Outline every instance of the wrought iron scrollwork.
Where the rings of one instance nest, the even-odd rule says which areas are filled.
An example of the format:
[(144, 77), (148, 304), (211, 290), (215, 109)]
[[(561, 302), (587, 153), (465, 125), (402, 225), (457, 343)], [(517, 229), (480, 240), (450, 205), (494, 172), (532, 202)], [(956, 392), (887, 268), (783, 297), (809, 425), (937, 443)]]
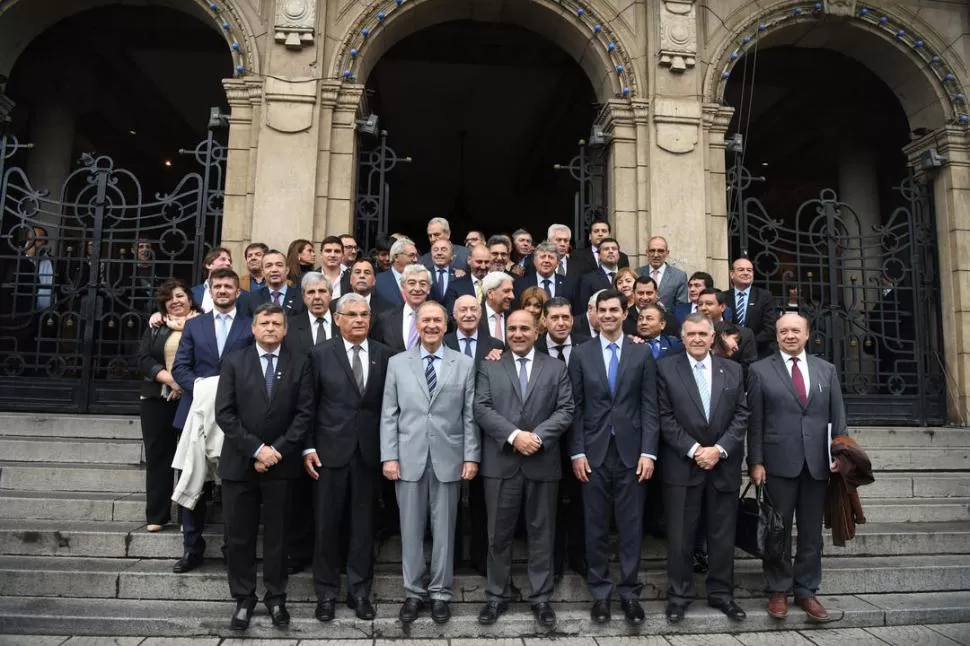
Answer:
[(585, 246), (593, 221), (600, 219), (606, 219), (607, 211), (606, 188), (604, 179), (605, 163), (605, 152), (603, 148), (589, 146), (585, 140), (579, 140), (578, 145), (578, 152), (568, 164), (554, 164), (554, 170), (567, 170), (578, 185), (574, 197), (574, 223), (572, 229), (574, 233), (573, 243), (578, 248)]
[(379, 136), (379, 144), (371, 150), (358, 152), (358, 174), (355, 204), (355, 233), (359, 247), (365, 254), (374, 248), (378, 237), (388, 234), (390, 199), (390, 191), (387, 181), (388, 174), (400, 163), (411, 163), (411, 156), (401, 157), (387, 145), (388, 131), (382, 130)]

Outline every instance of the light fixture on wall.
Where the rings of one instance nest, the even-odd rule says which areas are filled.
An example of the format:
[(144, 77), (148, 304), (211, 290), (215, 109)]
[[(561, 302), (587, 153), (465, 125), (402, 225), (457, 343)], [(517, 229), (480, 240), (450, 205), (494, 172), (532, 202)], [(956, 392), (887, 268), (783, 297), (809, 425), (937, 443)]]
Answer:
[(740, 133), (735, 133), (728, 138), (725, 142), (725, 147), (728, 152), (739, 154), (744, 152), (744, 144), (743, 135)]
[(930, 148), (922, 153), (920, 157), (920, 166), (922, 170), (931, 170), (941, 168), (945, 165), (948, 160), (946, 156), (941, 155), (936, 148)]
[(588, 141), (588, 146), (595, 148), (605, 147), (605, 146), (609, 145), (613, 137), (612, 133), (606, 132), (601, 124), (596, 124), (592, 126), (590, 135)]
[(216, 129), (223, 128), (228, 126), (228, 115), (222, 113), (219, 107), (210, 107), (210, 116), (208, 124), (208, 129)]
[(366, 118), (357, 120), (358, 130), (362, 134), (374, 137), (379, 134), (379, 117), (375, 114), (371, 113)]

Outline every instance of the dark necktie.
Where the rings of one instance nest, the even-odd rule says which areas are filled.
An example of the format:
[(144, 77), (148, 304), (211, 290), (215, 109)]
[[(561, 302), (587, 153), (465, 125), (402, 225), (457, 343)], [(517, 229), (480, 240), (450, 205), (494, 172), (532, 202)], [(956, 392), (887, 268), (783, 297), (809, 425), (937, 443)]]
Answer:
[(429, 355), (426, 357), (427, 361), (427, 365), (425, 370), (425, 374), (429, 391), (429, 395), (433, 396), (437, 385), (437, 378), (433, 363), (437, 357), (434, 355)]
[(444, 296), (444, 276), (445, 270), (438, 268), (437, 271), (437, 286), (438, 294)]
[(362, 394), (365, 387), (362, 364), (360, 356), (361, 347), (358, 345), (353, 345), (353, 353), (352, 370), (359, 390)]
[(609, 280), (611, 284), (611, 285), (615, 282), (616, 272), (612, 271), (611, 271), (609, 272), (608, 273)]
[(320, 345), (326, 341), (325, 323), (325, 319), (321, 317), (317, 319), (316, 330), (316, 338), (315, 345)]
[(553, 297), (551, 290), (551, 280), (547, 278), (542, 280), (542, 284), (543, 288), (547, 295), (551, 298)]
[(268, 397), (272, 395), (273, 384), (274, 380), (274, 354), (268, 354), (266, 355), (267, 364), (264, 376), (266, 391)]
[(557, 358), (562, 361), (566, 362), (564, 351), (566, 346), (563, 344), (553, 346), (557, 353)]
[(472, 351), (471, 347), (472, 337), (463, 337), (462, 340), (465, 345), (464, 350), (464, 354), (470, 357), (474, 357), (474, 353)]
[(280, 292), (278, 291), (273, 291), (272, 294), (272, 300), (274, 305), (280, 305)]
[(802, 405), (807, 407), (807, 396), (805, 384), (803, 376), (798, 366), (799, 358), (797, 357), (791, 357), (792, 366), (791, 375), (794, 388)]
[(519, 384), (523, 402), (525, 401), (528, 383), (528, 379), (527, 366), (528, 358), (522, 357), (518, 359), (520, 364), (519, 375)]

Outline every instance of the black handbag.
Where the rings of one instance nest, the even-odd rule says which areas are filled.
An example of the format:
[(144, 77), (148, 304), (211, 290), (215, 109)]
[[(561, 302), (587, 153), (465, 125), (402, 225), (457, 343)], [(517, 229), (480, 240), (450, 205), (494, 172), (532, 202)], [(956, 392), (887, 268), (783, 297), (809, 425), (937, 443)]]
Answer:
[(738, 513), (736, 525), (736, 546), (755, 557), (772, 562), (782, 560), (785, 549), (785, 532), (783, 518), (773, 505), (765, 487), (755, 486), (755, 498), (745, 497), (752, 483), (748, 482), (738, 501)]

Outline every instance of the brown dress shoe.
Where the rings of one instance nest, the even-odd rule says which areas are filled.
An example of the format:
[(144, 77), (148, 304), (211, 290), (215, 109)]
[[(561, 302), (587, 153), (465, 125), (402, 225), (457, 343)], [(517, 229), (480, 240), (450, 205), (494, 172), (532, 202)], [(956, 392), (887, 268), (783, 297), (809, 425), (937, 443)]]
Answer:
[(768, 604), (767, 611), (773, 617), (779, 619), (785, 619), (788, 615), (788, 608), (787, 593), (771, 593)]
[(825, 609), (818, 601), (816, 597), (806, 597), (796, 600), (797, 604), (806, 612), (809, 621), (820, 623), (826, 623), (834, 620)]

